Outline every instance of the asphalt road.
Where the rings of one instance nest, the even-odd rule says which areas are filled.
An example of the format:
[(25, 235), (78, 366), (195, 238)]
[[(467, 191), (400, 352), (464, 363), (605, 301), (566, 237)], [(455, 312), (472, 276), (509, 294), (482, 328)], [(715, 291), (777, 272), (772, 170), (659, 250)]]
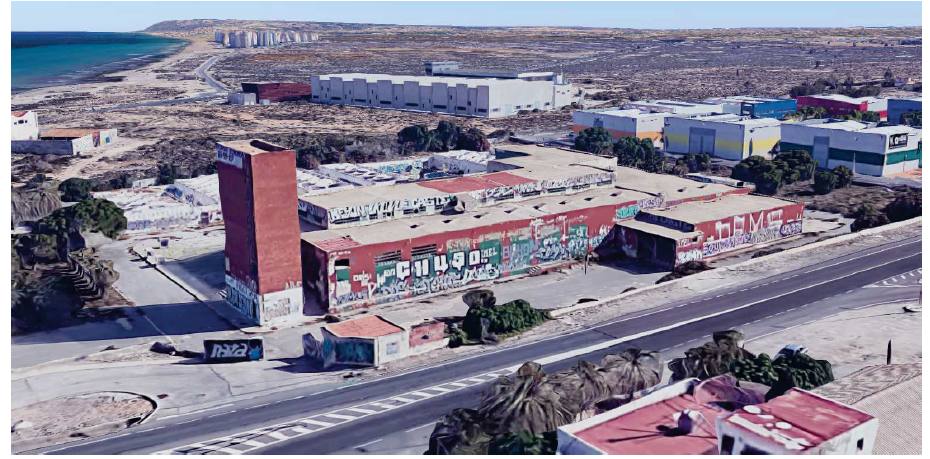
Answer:
[[(618, 352), (628, 347), (661, 350), (704, 338), (714, 331), (737, 328), (785, 313), (794, 313), (805, 306), (921, 267), (921, 238), (916, 237), (875, 247), (752, 283), (722, 288), (691, 298), (687, 303), (674, 303), (630, 316), (626, 316), (569, 334), (472, 356), (456, 361), (344, 386), (334, 390), (311, 394), (292, 391), (277, 393), (245, 405), (211, 411), (206, 417), (202, 414), (157, 420), (116, 434), (47, 449), (42, 452), (65, 454), (149, 453), (174, 448), (206, 453), (217, 451), (198, 446), (215, 444), (216, 439), (242, 438), (238, 433), (385, 398), (514, 366), (529, 360), (541, 361), (548, 372), (570, 367), (578, 360), (599, 361), (605, 354)], [(285, 440), (256, 435), (247, 437), (252, 446), (222, 450), (271, 454), (321, 454), (335, 452), (398, 432), (433, 422), (451, 409), (476, 403), (487, 384), (476, 384), (445, 395), (434, 396), (381, 413), (374, 412), (318, 430), (303, 433)]]

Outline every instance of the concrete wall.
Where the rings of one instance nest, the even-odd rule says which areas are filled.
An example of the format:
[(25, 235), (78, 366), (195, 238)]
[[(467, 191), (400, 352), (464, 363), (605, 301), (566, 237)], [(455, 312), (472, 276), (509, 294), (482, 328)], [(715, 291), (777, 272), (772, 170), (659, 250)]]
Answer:
[(602, 127), (608, 131), (613, 139), (617, 140), (623, 137), (636, 137), (642, 139), (648, 138), (661, 147), (662, 134), (666, 117), (670, 115), (666, 113), (645, 114), (633, 116), (599, 113), (595, 111), (574, 111), (572, 115), (573, 121), (572, 130), (577, 133), (585, 129), (593, 127)]
[(253, 93), (237, 92), (228, 94), (227, 99), (230, 104), (235, 105), (256, 105), (256, 94)]
[(15, 141), (22, 140), (37, 140), (39, 137), (39, 127), (36, 113), (32, 111), (27, 111), (22, 117), (12, 116), (12, 127), (11, 140)]
[(70, 156), (77, 154), (71, 140), (13, 140), (11, 143), (11, 152), (22, 154), (34, 154), (45, 155), (45, 154)]

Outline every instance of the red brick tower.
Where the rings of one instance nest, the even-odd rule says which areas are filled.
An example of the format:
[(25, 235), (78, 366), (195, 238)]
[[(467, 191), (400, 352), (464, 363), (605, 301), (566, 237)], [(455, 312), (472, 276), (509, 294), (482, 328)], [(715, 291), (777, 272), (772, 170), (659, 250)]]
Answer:
[(225, 268), (228, 302), (256, 323), (262, 325), (285, 322), (301, 317), (303, 308), (301, 276), (300, 233), (297, 210), (296, 153), (283, 147), (255, 139), (218, 143), (216, 153), (216, 161), (222, 210), (226, 227)]

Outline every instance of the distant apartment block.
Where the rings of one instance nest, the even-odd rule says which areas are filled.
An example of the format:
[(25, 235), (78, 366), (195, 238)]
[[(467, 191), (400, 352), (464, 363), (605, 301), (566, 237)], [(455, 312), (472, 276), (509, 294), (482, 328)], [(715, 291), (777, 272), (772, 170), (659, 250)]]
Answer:
[(311, 76), (312, 101), (325, 104), (338, 104), (444, 113), (452, 115), (497, 118), (514, 115), (521, 111), (547, 111), (560, 108), (582, 100), (583, 91), (564, 81), (561, 76), (548, 72), (526, 73), (488, 72), (462, 72), (462, 76), (414, 76), (350, 73)]
[(319, 35), (313, 32), (286, 30), (244, 30), (222, 31), (218, 30), (214, 32), (214, 41), (230, 48), (238, 48), (271, 47), (291, 43), (304, 43), (319, 40)]

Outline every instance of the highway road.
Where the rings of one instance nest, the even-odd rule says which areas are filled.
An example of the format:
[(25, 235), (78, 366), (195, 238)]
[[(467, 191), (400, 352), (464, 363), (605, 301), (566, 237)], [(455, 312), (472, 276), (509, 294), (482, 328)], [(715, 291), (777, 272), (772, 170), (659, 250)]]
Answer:
[(531, 359), (543, 364), (548, 372), (572, 366), (578, 360), (599, 361), (605, 354), (618, 352), (630, 346), (666, 352), (704, 341), (714, 331), (734, 328), (743, 330), (764, 325), (780, 327), (829, 315), (848, 305), (830, 300), (866, 290), (873, 301), (916, 297), (916, 288), (865, 289), (861, 288), (921, 268), (921, 238), (916, 237), (877, 246), (752, 283), (728, 286), (694, 297), (683, 303), (675, 303), (601, 323), (569, 334), (474, 355), (452, 362), (429, 366), (316, 393), (304, 393), (298, 390), (277, 393), (249, 403), (190, 415), (152, 421), (119, 433), (37, 451), (61, 454), (168, 453), (181, 454), (319, 454), (343, 452), (399, 432), (421, 429), (452, 409), (474, 405), (489, 382)]

